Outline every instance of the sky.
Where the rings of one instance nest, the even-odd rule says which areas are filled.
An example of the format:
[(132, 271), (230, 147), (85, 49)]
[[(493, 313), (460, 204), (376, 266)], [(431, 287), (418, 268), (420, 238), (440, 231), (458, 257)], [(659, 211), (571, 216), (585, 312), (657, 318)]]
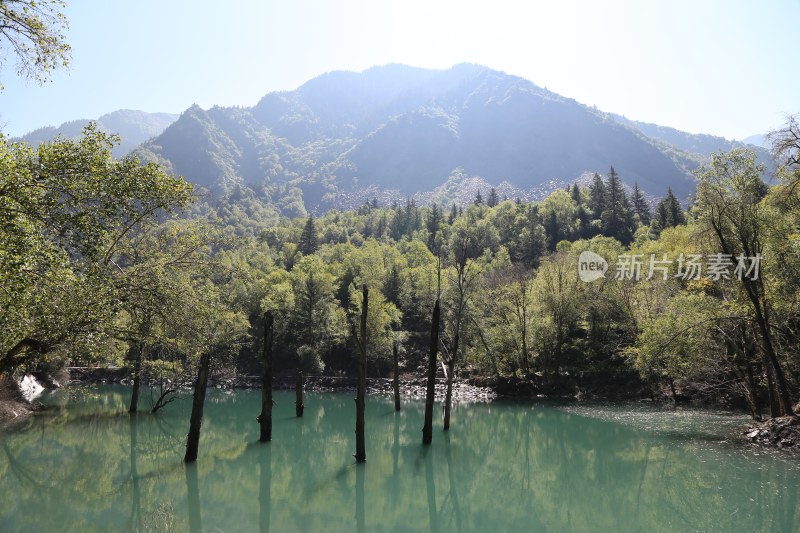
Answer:
[(531, 80), (538, 85), (601, 110), (694, 133), (705, 133), (740, 139), (782, 126), (787, 115), (800, 112), (800, 71), (797, 67), (796, 21), (800, 19), (800, 0), (497, 0), (489, 1), (387, 0), (230, 0), (226, 2), (199, 0), (69, 0), (65, 13), (71, 24), (66, 36), (73, 49), (70, 70), (56, 72), (44, 87), (16, 77), (13, 62), (7, 62), (0, 74), (5, 89), (0, 95), (0, 131), (13, 137), (38, 128), (80, 118), (95, 118), (119, 108), (178, 113), (195, 103), (202, 107), (239, 105), (252, 106), (267, 92), (294, 89), (313, 77), (334, 70), (361, 71), (375, 65), (394, 63), (443, 69), (462, 62), (477, 63)]

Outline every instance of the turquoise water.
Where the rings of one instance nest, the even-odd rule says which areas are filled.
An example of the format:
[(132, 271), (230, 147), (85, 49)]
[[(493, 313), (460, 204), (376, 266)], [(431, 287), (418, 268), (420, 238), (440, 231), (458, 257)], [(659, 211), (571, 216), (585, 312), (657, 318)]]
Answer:
[(190, 400), (177, 401), (158, 414), (126, 415), (129, 388), (107, 386), (51, 393), (42, 400), (54, 407), (17, 428), (0, 431), (0, 531), (485, 531), (799, 531), (800, 470), (796, 456), (770, 454), (725, 441), (730, 429), (747, 421), (744, 416), (695, 410), (673, 411), (636, 405), (560, 405), (538, 402), (456, 405), (449, 434), (442, 432), (438, 419), (432, 447), (421, 446), (422, 403), (408, 401), (397, 415), (389, 398), (370, 397), (367, 402), (367, 464), (357, 466), (353, 460), (355, 408), (352, 393), (307, 394), (305, 418), (295, 419), (292, 393), (277, 393), (272, 444), (258, 444), (259, 392), (209, 392), (197, 466), (185, 468), (182, 461)]

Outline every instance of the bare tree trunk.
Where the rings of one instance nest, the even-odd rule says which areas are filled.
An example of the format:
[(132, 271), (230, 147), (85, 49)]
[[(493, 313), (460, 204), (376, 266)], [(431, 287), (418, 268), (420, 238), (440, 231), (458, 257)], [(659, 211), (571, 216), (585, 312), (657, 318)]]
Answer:
[(133, 372), (134, 370), (134, 375), (132, 393), (129, 409), (129, 413), (133, 414), (137, 412), (140, 392), (140, 385), (143, 353), (142, 342), (137, 340), (134, 345), (135, 355)]
[(190, 419), (190, 426), (184, 460), (185, 463), (192, 463), (197, 460), (201, 427), (204, 407), (210, 363), (210, 353), (205, 353), (201, 356), (198, 376), (194, 390), (192, 408)]
[(395, 411), (400, 411), (401, 409), (400, 397), (399, 378), (399, 359), (397, 342), (393, 340), (393, 352), (394, 374), (393, 380), (394, 396)]
[(303, 417), (304, 408), (303, 397), (303, 384), (304, 378), (302, 369), (298, 368), (297, 371), (295, 388), (296, 398), (296, 417)]
[(262, 399), (261, 412), (257, 419), (260, 425), (260, 442), (267, 442), (271, 441), (272, 435), (272, 406), (273, 402), (272, 393), (272, 357), (274, 322), (273, 312), (267, 311), (264, 315), (265, 324), (264, 327), (263, 361), (262, 382)]
[(781, 410), (775, 385), (773, 370), (765, 353), (762, 350), (764, 362), (764, 368), (767, 378), (768, 395), (770, 407), (770, 417), (775, 418), (781, 416)]
[(750, 399), (751, 408), (754, 420), (758, 421), (762, 421), (761, 410), (761, 405), (759, 397), (758, 386), (754, 377), (752, 365), (749, 361), (746, 365), (745, 372), (747, 386)]
[(423, 444), (430, 444), (432, 441), (432, 424), (435, 390), (435, 385), (436, 363), (438, 348), (440, 313), (440, 303), (437, 297), (433, 311), (429, 350), (425, 411), (425, 415), (423, 431)]
[(356, 461), (360, 463), (366, 461), (365, 443), (365, 405), (366, 383), (367, 340), (368, 289), (365, 284), (363, 288), (361, 320), (360, 325), (360, 333), (358, 371), (358, 381), (356, 403), (356, 452), (355, 457)]
[(444, 431), (448, 431), (450, 426), (450, 417), (452, 401), (452, 392), (454, 376), (454, 373), (459, 346), (459, 334), (457, 333), (454, 339), (452, 354), (451, 355), (447, 362), (447, 384), (444, 411), (444, 416), (443, 427)]

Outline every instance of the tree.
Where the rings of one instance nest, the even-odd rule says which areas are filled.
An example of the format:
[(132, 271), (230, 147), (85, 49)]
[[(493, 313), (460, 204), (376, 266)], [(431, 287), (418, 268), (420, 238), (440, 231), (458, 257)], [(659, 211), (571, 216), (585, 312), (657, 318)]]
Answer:
[(612, 165), (608, 175), (608, 181), (605, 187), (605, 205), (600, 217), (602, 224), (603, 235), (613, 237), (618, 240), (623, 244), (628, 244), (632, 241), (633, 235), (633, 222), (628, 199), (618, 175)]
[[(710, 163), (698, 169), (697, 209), (701, 223), (710, 230), (722, 253), (735, 260), (754, 260), (762, 255), (768, 226), (763, 199), (766, 190), (761, 177), (763, 166), (757, 164), (755, 153), (748, 150), (736, 149), (726, 153), (713, 154)], [(795, 415), (788, 384), (776, 347), (772, 317), (772, 304), (767, 294), (766, 275), (762, 273), (756, 277), (743, 275), (740, 280), (740, 285), (747, 298), (760, 334), (759, 338), (769, 379), (773, 380), (781, 415)]]
[(492, 187), (487, 198), (487, 206), (490, 207), (496, 207), (499, 203), (499, 198), (495, 188), (493, 187)]
[(573, 200), (579, 207), (583, 202), (580, 188), (577, 183), (572, 186), (570, 193)]
[(365, 443), (365, 406), (366, 384), (367, 347), (368, 343), (367, 323), (368, 311), (368, 288), (365, 284), (363, 287), (361, 311), (360, 326), (359, 334), (356, 334), (355, 326), (353, 329), (353, 335), (356, 339), (358, 348), (358, 379), (356, 405), (356, 452), (355, 457), (357, 462), (366, 462)]
[(482, 272), (475, 261), (476, 256), (483, 250), (479, 243), (479, 235), (475, 232), (476, 226), (468, 226), (464, 224), (455, 224), (449, 244), (449, 257), (451, 264), (445, 271), (450, 285), (446, 293), (449, 346), (448, 350), (442, 349), (443, 360), (447, 369), (447, 381), (443, 422), (445, 431), (449, 430), (452, 399), (452, 390), (456, 367), (462, 347), (464, 326), (467, 320), (468, 307), (472, 298), (476, 282)]
[(266, 311), (264, 315), (263, 361), (262, 380), (262, 400), (261, 411), (258, 417), (258, 421), (260, 425), (260, 442), (266, 442), (271, 441), (272, 435), (272, 403), (273, 405), (272, 393), (273, 351), (274, 335), (274, 314), (270, 311)]
[(480, 190), (477, 191), (473, 204), (477, 206), (480, 206), (484, 204), (484, 201)]
[(340, 341), (343, 333), (343, 312), (335, 301), (335, 277), (318, 255), (311, 255), (302, 258), (292, 270), (291, 275), (294, 306), (290, 311), (290, 328), (288, 332), (287, 339), (294, 348), (296, 365), (296, 415), (302, 418), (304, 406), (302, 390), (304, 372), (320, 372), (324, 366), (322, 356), (327, 350)]
[(442, 214), (439, 205), (434, 202), (431, 205), (428, 215), (426, 225), (428, 233), (428, 242), (427, 240), (428, 248), (432, 251), (436, 251), (436, 247), (437, 237), (441, 227), (443, 220)]
[(115, 293), (114, 274), (123, 268), (115, 258), (120, 244), (154, 223), (160, 216), (183, 208), (191, 202), (192, 188), (183, 179), (170, 176), (154, 164), (142, 165), (136, 158), (114, 159), (110, 151), (119, 138), (99, 131), (92, 123), (78, 140), (59, 139), (40, 145), (36, 151), (24, 144), (10, 144), (0, 137), (0, 241), (3, 245), (0, 255), (0, 306), (4, 310), (0, 319), (0, 372), (59, 351), (67, 353), (71, 347), (88, 340), (98, 350), (112, 323), (114, 307), (120, 296)]
[[(68, 27), (68, 22), (62, 11), (66, 7), (66, 3), (60, 0), (3, 0), (0, 4), (0, 70), (11, 55), (16, 56), (16, 70), (18, 75), (41, 84), (49, 80), (51, 72), (56, 69), (68, 67), (72, 48), (67, 44), (63, 33)], [(0, 91), (4, 88), (0, 82)]]
[(433, 410), (435, 395), (435, 379), (438, 347), (439, 341), (440, 305), (439, 297), (437, 298), (434, 305), (432, 316), (427, 371), (426, 390), (423, 433), (423, 444), (431, 444), (432, 440), (432, 428)]
[(179, 313), (176, 311), (174, 326), (180, 334), (182, 348), (189, 356), (199, 359), (197, 378), (194, 386), (191, 415), (184, 462), (191, 463), (196, 461), (198, 454), (200, 434), (208, 379), (213, 356), (220, 357), (237, 349), (246, 332), (247, 322), (243, 314), (228, 310), (222, 301), (220, 289), (201, 280), (194, 280), (187, 284), (186, 300)]
[(660, 231), (667, 228), (681, 225), (686, 223), (686, 218), (684, 213), (677, 198), (674, 194), (670, 187), (668, 189), (667, 196), (662, 199), (657, 205), (656, 210), (656, 215), (654, 220), (657, 225), (657, 230)]
[(485, 315), (486, 332), (480, 331), (481, 340), (487, 353), (492, 358), (491, 365), (498, 367), (497, 359), (491, 356), (492, 345), (498, 352), (508, 355), (511, 368), (519, 368), (524, 376), (529, 377), (531, 369), (531, 352), (535, 344), (536, 323), (541, 320), (536, 311), (533, 278), (532, 273), (518, 267), (509, 267), (494, 272), (489, 276), (488, 288), (486, 292)]
[(576, 325), (581, 315), (581, 305), (583, 284), (576, 274), (572, 255), (565, 252), (558, 252), (542, 263), (533, 284), (534, 293), (540, 310), (542, 335), (542, 342), (540, 346), (540, 357), (545, 377), (550, 381), (559, 377), (562, 359), (570, 333)]
[(604, 183), (601, 176), (595, 172), (592, 183), (589, 187), (589, 207), (593, 219), (598, 220), (601, 218), (602, 213), (606, 208), (606, 192)]
[(307, 220), (298, 243), (298, 250), (305, 255), (312, 255), (319, 247), (319, 239), (315, 225), (315, 221), (312, 214)]
[(634, 214), (637, 215), (640, 223), (646, 226), (650, 224), (651, 218), (650, 208), (644, 195), (636, 182), (635, 182), (631, 196), (631, 200)]

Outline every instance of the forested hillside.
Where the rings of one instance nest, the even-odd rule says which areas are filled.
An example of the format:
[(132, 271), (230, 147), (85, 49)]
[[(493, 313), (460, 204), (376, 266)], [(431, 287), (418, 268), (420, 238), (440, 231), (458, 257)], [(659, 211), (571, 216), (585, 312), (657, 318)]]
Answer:
[[(791, 122), (776, 144), (782, 162), (777, 184), (767, 188), (755, 154), (741, 149), (716, 155), (698, 171), (698, 198), (686, 212), (670, 188), (652, 209), (637, 184), (629, 195), (616, 169), (594, 177), (587, 186), (567, 186), (537, 203), (499, 197), (495, 189), (480, 190), (469, 204), (417, 204), (412, 198), (389, 206), (372, 199), (355, 210), (332, 210), (319, 217), (285, 218), (247, 187), (235, 186), (232, 197), (198, 200), (180, 217), (165, 218), (162, 210), (186, 207), (188, 185), (136, 160), (114, 161), (105, 135), (90, 129), (80, 142), (65, 140), (43, 145), (36, 153), (24, 145), (2, 144), (5, 176), (18, 175), (42, 184), (40, 197), (16, 196), (14, 183), (3, 184), (5, 208), (4, 240), (20, 244), (3, 249), (3, 309), (0, 349), (0, 370), (57, 368), (69, 364), (126, 363), (139, 374), (177, 377), (190, 372), (198, 356), (208, 354), (218, 372), (256, 372), (265, 311), (275, 316), (276, 372), (352, 372), (355, 367), (354, 325), (360, 312), (360, 288), (369, 287), (369, 373), (386, 375), (393, 342), (399, 345), (406, 372), (419, 373), (434, 301), (441, 299), (442, 360), (461, 375), (515, 377), (543, 390), (567, 392), (602, 386), (606, 394), (626, 393), (644, 383), (674, 391), (689, 385), (709, 393), (747, 399), (756, 417), (763, 397), (768, 395), (774, 414), (790, 412), (800, 370), (796, 339), (800, 279), (798, 250), (797, 147), (792, 140), (797, 125)], [(582, 252), (591, 251), (607, 263), (605, 275), (583, 282)], [(55, 181), (63, 164), (81, 180)], [(74, 191), (68, 204), (55, 200), (64, 186)]]

